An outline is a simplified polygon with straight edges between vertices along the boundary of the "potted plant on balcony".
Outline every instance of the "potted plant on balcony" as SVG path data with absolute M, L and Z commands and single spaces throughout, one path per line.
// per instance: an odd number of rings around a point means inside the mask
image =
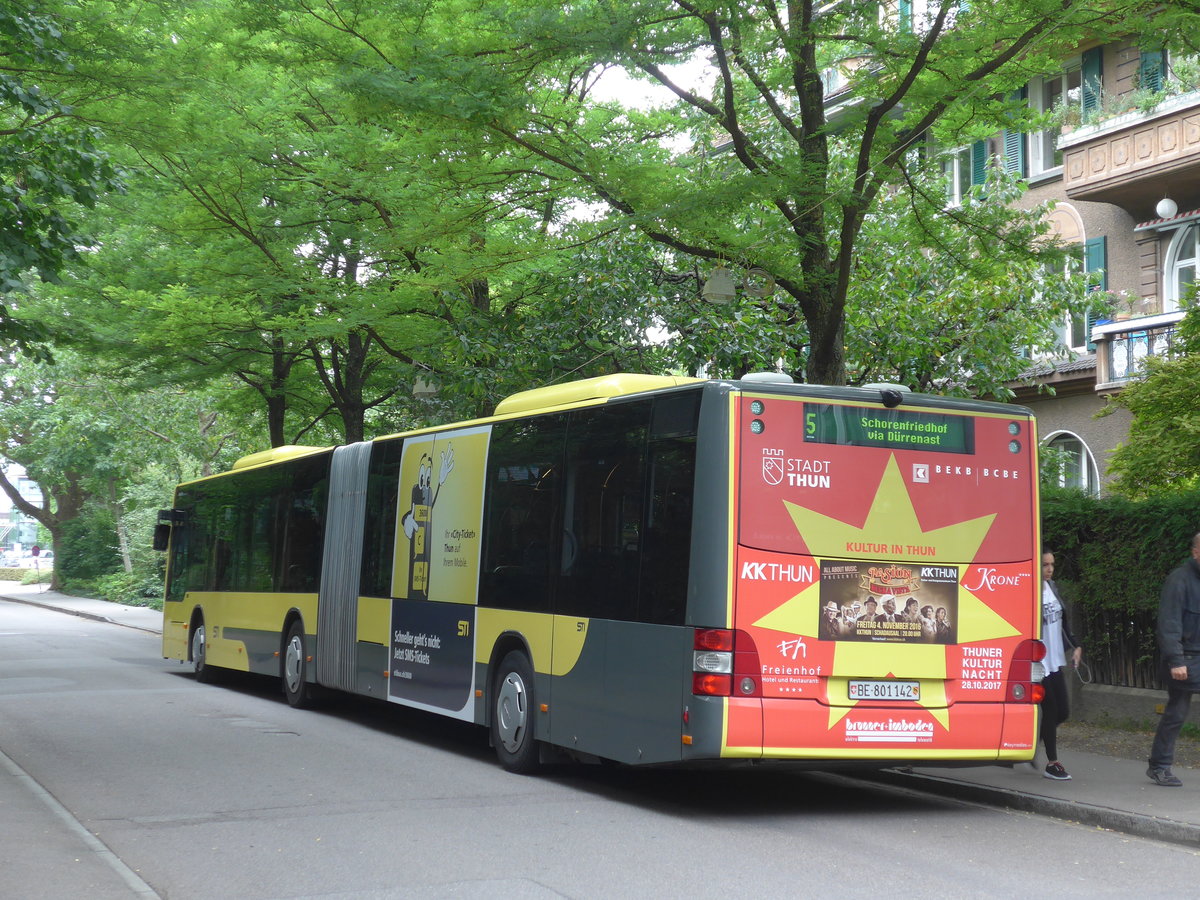
M 1141 297 L 1124 290 L 1107 292 L 1113 319 L 1115 321 L 1125 321 L 1140 315 Z
M 1070 102 L 1061 97 L 1050 111 L 1050 122 L 1059 126 L 1062 133 L 1066 134 L 1078 128 L 1082 123 L 1082 109 L 1078 101 Z
M 1200 89 L 1200 57 L 1194 56 L 1173 57 L 1170 65 L 1171 77 L 1167 85 L 1175 85 L 1180 93 L 1192 92 Z

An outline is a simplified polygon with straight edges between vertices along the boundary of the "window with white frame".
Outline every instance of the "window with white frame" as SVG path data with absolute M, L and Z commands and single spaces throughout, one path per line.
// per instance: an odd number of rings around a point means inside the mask
M 1164 280 L 1165 296 L 1164 311 L 1173 311 L 1179 309 L 1191 286 L 1196 280 L 1197 268 L 1200 263 L 1200 224 L 1193 222 L 1176 232 L 1169 246 L 1164 269 Z
M 1061 74 L 1034 79 L 1028 89 L 1030 106 L 1038 112 L 1050 112 L 1056 109 L 1079 109 L 1082 118 L 1082 72 L 1080 60 L 1076 59 Z M 1063 125 L 1056 123 L 1043 130 L 1031 133 L 1029 137 L 1029 174 L 1033 177 L 1060 169 L 1063 163 L 1063 155 L 1059 147 Z
M 897 0 L 896 10 L 901 29 L 923 35 L 929 31 L 935 18 L 941 11 L 941 0 Z M 943 27 L 950 28 L 955 22 L 959 12 L 968 8 L 967 0 L 959 0 L 947 12 Z
M 946 151 L 940 156 L 940 169 L 946 181 L 946 192 L 947 206 L 953 207 L 963 205 L 971 186 L 985 183 L 987 170 L 987 145 L 983 140 L 970 145 Z
M 1016 133 L 1005 135 L 1005 163 L 1007 168 L 1033 178 L 1060 173 L 1064 157 L 1059 147 L 1063 130 L 1072 130 L 1099 114 L 1102 96 L 1104 47 L 1093 47 L 1065 61 L 1061 72 L 1033 79 L 1022 91 L 1026 101 L 1034 110 L 1044 113 L 1059 111 L 1060 115 L 1047 128 L 1025 135 L 1022 141 Z
M 1091 329 L 1094 323 L 1095 317 L 1089 310 L 1068 313 L 1064 337 L 1064 342 L 1072 351 L 1082 353 L 1088 352 L 1091 347 Z
M 1062 347 L 1073 353 L 1084 354 L 1095 349 L 1091 341 L 1091 333 L 1097 319 L 1097 308 L 1090 306 L 1080 309 L 1072 309 L 1053 329 L 1061 345 L 1058 350 L 1035 353 L 1027 349 L 1021 354 L 1038 358 L 1057 358 L 1062 356 Z M 1047 278 L 1061 277 L 1069 278 L 1081 271 L 1090 272 L 1100 271 L 1099 277 L 1104 284 L 1104 273 L 1106 240 L 1102 237 L 1092 239 L 1079 246 L 1079 255 L 1070 255 L 1062 266 L 1047 262 L 1044 271 Z
M 1044 464 L 1050 467 L 1049 474 L 1051 482 L 1061 487 L 1078 489 L 1090 494 L 1098 494 L 1099 486 L 1098 470 L 1091 452 L 1084 441 L 1076 435 L 1069 432 L 1061 432 L 1049 438 L 1043 446 L 1051 452 L 1043 454 Z
M 1069 310 L 1062 323 L 1056 330 L 1060 335 L 1063 345 L 1069 350 L 1075 353 L 1086 353 L 1093 349 L 1091 342 L 1091 330 L 1096 317 L 1090 308 Z M 1056 271 L 1062 271 L 1065 278 L 1079 271 L 1079 263 L 1073 259 L 1068 259 L 1063 269 Z
M 841 64 L 835 64 L 821 71 L 820 75 L 822 83 L 824 96 L 829 97 L 841 92 L 848 86 L 849 81 Z

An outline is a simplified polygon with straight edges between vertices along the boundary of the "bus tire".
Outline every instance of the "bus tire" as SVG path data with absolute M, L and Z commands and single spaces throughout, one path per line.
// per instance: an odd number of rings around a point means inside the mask
M 527 775 L 537 769 L 539 764 L 539 748 L 534 736 L 535 713 L 533 669 L 526 654 L 520 651 L 511 651 L 505 655 L 493 681 L 493 702 L 491 718 L 491 737 L 500 763 L 507 771 Z
M 192 626 L 190 642 L 193 673 L 197 683 L 213 683 L 217 677 L 214 668 L 207 663 L 206 646 L 206 632 L 203 618 L 198 618 Z
M 281 667 L 283 691 L 290 706 L 297 708 L 305 708 L 312 705 L 313 695 L 312 685 L 307 681 L 307 648 L 302 620 L 296 619 L 292 624 L 284 639 Z

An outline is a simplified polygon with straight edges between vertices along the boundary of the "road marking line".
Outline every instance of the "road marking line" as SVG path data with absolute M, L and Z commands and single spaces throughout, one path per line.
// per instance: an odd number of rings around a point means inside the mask
M 138 875 L 118 857 L 97 837 L 85 828 L 79 820 L 14 761 L 0 749 L 0 763 L 13 776 L 24 783 L 27 789 L 36 797 L 76 835 L 134 891 L 139 896 L 157 898 L 161 897 Z

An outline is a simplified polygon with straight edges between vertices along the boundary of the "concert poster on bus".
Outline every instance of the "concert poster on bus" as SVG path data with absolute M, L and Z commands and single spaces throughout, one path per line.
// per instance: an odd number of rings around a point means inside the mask
M 818 639 L 826 641 L 861 641 L 895 643 L 929 643 L 952 644 L 956 642 L 958 611 L 959 570 L 957 566 L 922 566 L 885 561 L 859 561 L 827 559 L 820 562 L 819 615 Z
M 390 656 L 388 698 L 469 718 L 473 716 L 474 607 L 477 595 L 481 546 L 483 494 L 489 431 L 484 427 L 453 430 L 406 439 L 401 460 L 393 574 Z

